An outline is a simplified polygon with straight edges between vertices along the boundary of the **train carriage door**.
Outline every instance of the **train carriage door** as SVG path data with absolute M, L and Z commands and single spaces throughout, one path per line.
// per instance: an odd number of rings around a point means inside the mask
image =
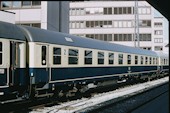
M 42 83 L 43 82 L 48 83 L 49 81 L 50 71 L 49 56 L 49 46 L 47 45 L 42 45 L 41 48 L 41 64 L 43 68 L 41 71 L 42 74 L 41 75 L 40 73 L 41 77 L 39 77 L 39 81 L 40 79 Z
M 11 41 L 10 44 L 10 63 L 9 78 L 9 85 L 11 86 L 22 85 L 26 83 L 24 82 L 26 78 L 25 79 L 26 75 L 25 71 L 26 67 L 26 53 L 25 49 L 26 51 L 26 46 L 24 42 L 19 42 Z

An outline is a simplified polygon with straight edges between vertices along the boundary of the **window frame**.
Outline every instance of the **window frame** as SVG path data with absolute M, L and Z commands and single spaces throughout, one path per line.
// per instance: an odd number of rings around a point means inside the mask
M 60 47 L 53 47 L 53 65 L 61 65 L 62 57 L 61 58 L 62 50 Z M 59 57 L 59 60 L 60 58 L 59 63 L 55 63 L 54 61 L 56 60 L 54 60 L 56 56 L 57 60 Z M 60 49 L 60 52 L 59 50 L 60 53 L 55 53 L 54 49 Z
M 84 64 L 87 65 L 92 65 L 93 63 L 93 51 L 91 50 L 85 50 L 84 53 Z M 88 54 L 89 54 L 91 55 L 86 55 L 87 53 L 86 52 L 88 52 Z M 85 61 L 87 61 L 88 59 L 88 62 Z M 89 59 L 90 59 L 91 60 L 89 60 Z M 90 64 L 89 62 L 90 61 Z
M 104 52 L 100 51 L 99 51 L 97 52 L 98 64 L 99 65 L 104 65 L 104 55 L 105 57 Z M 102 62 L 101 63 L 101 61 L 102 61 Z
M 0 61 L 0 65 L 3 65 L 3 42 L 0 42 L 0 58 L 1 56 Z
M 123 55 L 124 54 L 120 53 L 118 55 L 118 63 L 119 65 L 123 65 Z
M 41 65 L 47 65 L 47 46 L 42 45 L 41 48 Z M 44 61 L 45 61 L 45 62 L 44 63 Z
M 131 55 L 127 55 L 127 64 L 130 65 L 131 65 L 132 61 L 131 63 L 132 56 Z
M 109 65 L 113 65 L 114 64 L 114 56 L 115 56 L 114 53 L 112 53 L 110 52 L 108 53 L 108 63 Z M 112 61 L 110 62 L 110 61 Z M 112 62 L 112 63 L 111 63 Z
M 135 55 L 135 65 L 138 65 L 138 59 L 139 59 L 137 55 Z
M 78 65 L 79 63 L 79 50 L 77 49 L 70 49 L 72 48 L 68 49 L 68 65 Z M 75 55 L 71 55 L 70 52 L 71 51 L 75 51 L 76 54 Z M 71 59 L 78 60 L 75 62 L 71 62 L 70 63 Z M 77 51 L 77 52 L 76 53 L 76 51 Z M 75 59 L 76 58 L 78 59 Z

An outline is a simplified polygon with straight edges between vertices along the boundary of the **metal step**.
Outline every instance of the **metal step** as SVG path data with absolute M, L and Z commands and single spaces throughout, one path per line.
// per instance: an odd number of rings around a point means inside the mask
M 18 98 L 16 99 L 8 100 L 4 101 L 0 101 L 1 104 L 11 103 L 21 101 L 24 99 L 22 98 Z
M 52 93 L 47 93 L 49 94 L 43 94 L 37 95 L 34 97 L 41 97 L 52 96 L 54 94 Z
M 34 90 L 38 91 L 45 90 L 48 88 L 37 88 Z

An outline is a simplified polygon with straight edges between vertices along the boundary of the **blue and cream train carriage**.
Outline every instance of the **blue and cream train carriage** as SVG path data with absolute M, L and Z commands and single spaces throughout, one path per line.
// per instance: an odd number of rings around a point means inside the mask
M 168 56 L 164 55 L 160 55 L 152 51 L 145 50 L 101 41 L 88 38 L 84 38 L 67 34 L 30 27 L 24 26 L 19 26 L 7 23 L 0 22 L 0 93 L 1 97 L 12 94 L 18 97 L 24 97 L 28 96 L 36 97 L 57 95 L 60 96 L 64 95 L 69 96 L 74 92 L 84 92 L 92 88 L 113 84 L 116 84 L 121 81 L 125 81 L 130 78 L 147 79 L 153 77 L 155 77 L 169 73 L 168 65 L 169 66 Z

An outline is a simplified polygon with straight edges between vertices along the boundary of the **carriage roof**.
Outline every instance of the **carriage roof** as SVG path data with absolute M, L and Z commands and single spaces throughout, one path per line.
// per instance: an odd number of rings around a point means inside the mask
M 5 22 L 0 21 L 0 38 L 13 39 L 17 40 L 21 40 L 25 41 L 26 40 L 24 35 L 21 31 L 17 26 L 17 25 Z
M 33 42 L 41 42 L 54 44 L 70 46 L 86 48 L 97 49 L 101 50 L 105 50 L 119 52 L 128 53 L 137 54 L 153 56 L 157 56 L 158 55 L 154 52 L 149 50 L 145 50 L 143 49 L 126 46 L 118 44 L 110 43 L 98 40 L 88 38 L 84 37 L 80 37 L 63 33 L 58 32 L 54 31 L 46 30 L 32 27 L 24 26 L 20 26 L 20 28 L 24 31 L 28 41 Z

